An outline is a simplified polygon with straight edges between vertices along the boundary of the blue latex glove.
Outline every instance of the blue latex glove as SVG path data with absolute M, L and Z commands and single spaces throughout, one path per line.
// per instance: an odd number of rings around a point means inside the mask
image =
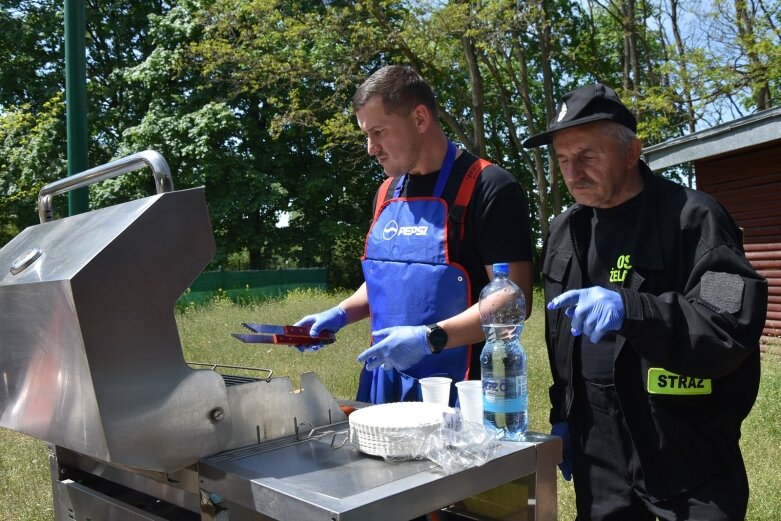
M 339 306 L 335 306 L 327 310 L 319 313 L 308 315 L 292 325 L 297 326 L 310 327 L 310 336 L 315 337 L 324 331 L 330 331 L 335 334 L 347 324 L 347 316 L 345 311 Z M 300 352 L 318 350 L 324 346 L 324 343 L 304 346 L 296 346 Z
M 572 478 L 572 453 L 568 422 L 557 422 L 559 423 L 553 424 L 551 434 L 562 438 L 563 446 L 563 460 L 558 466 L 565 481 L 570 481 Z
M 393 368 L 402 371 L 416 364 L 431 352 L 428 346 L 428 328 L 424 326 L 397 326 L 379 330 L 372 333 L 375 343 L 357 357 L 359 362 L 366 362 L 366 370 L 372 370 L 383 365 L 385 369 Z
M 597 343 L 607 332 L 619 330 L 623 324 L 624 316 L 624 307 L 619 293 L 597 286 L 589 288 L 568 291 L 551 300 L 546 307 L 551 310 L 567 307 L 565 314 L 571 319 L 572 327 L 571 332 L 575 336 L 585 333 L 590 339 L 592 343 Z

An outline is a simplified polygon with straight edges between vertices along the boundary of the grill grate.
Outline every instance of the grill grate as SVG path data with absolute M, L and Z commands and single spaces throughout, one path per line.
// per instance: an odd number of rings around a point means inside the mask
M 233 375 L 229 375 L 223 374 L 222 376 L 225 383 L 226 387 L 236 385 L 248 383 L 257 381 L 260 379 L 256 378 L 243 376 Z
M 220 368 L 236 369 L 253 371 L 267 373 L 263 379 L 270 382 L 273 371 L 271 369 L 240 366 L 195 362 L 186 362 L 191 366 L 207 367 L 215 371 Z M 220 373 L 225 383 L 226 387 L 254 382 L 262 379 L 260 378 Z

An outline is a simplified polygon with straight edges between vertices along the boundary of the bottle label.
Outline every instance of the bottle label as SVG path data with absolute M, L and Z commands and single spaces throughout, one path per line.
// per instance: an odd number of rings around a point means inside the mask
M 495 379 L 483 377 L 483 395 L 484 409 L 489 412 L 500 413 L 509 413 L 525 411 L 527 407 L 527 384 L 526 377 L 521 375 L 514 378 L 509 378 Z
M 486 399 L 484 402 L 484 410 L 493 413 L 515 413 L 524 412 L 526 409 L 526 404 L 527 400 L 523 397 L 517 397 L 519 398 L 508 400 L 502 400 L 490 401 Z

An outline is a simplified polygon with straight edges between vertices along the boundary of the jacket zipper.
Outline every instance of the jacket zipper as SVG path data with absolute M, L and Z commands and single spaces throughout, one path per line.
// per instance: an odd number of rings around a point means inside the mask
M 569 418 L 574 399 L 574 361 L 575 337 L 570 334 L 570 354 L 569 381 L 568 386 L 570 391 L 565 406 L 566 417 Z M 575 237 L 575 233 L 573 225 L 573 220 L 575 215 L 578 210 L 574 210 L 568 218 L 568 226 L 571 244 L 575 255 L 575 266 L 578 272 L 579 286 L 583 287 L 583 279 L 581 257 Z

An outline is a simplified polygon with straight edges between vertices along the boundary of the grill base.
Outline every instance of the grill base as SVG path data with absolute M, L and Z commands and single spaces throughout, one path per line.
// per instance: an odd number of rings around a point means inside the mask
M 52 447 L 52 471 L 56 521 L 89 520 L 218 521 L 318 520 L 329 521 L 396 521 L 414 518 L 438 510 L 441 519 L 454 520 L 552 521 L 556 519 L 556 466 L 561 456 L 561 439 L 544 435 L 528 434 L 526 443 L 501 442 L 497 456 L 483 465 L 447 475 L 430 461 L 409 461 L 389 463 L 380 458 L 364 455 L 349 444 L 336 447 L 347 431 L 346 421 L 303 438 L 292 436 L 221 453 L 200 460 L 197 464 L 172 474 L 146 471 L 112 465 L 57 447 Z

